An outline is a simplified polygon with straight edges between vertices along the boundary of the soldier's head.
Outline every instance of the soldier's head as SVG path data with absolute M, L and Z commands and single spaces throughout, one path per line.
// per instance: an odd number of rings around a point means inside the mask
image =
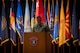
M 37 19 L 37 23 L 40 24 L 41 22 L 42 21 L 40 16 L 38 16 Z

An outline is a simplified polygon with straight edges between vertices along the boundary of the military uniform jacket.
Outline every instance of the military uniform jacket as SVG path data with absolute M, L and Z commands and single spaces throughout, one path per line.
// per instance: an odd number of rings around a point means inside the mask
M 35 24 L 33 28 L 33 32 L 50 32 L 50 30 L 48 26 L 46 25 L 48 24 L 43 23 L 39 24 L 41 25 Z

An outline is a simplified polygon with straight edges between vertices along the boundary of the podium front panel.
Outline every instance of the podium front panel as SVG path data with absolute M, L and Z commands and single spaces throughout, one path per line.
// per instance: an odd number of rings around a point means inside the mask
M 23 49 L 23 53 L 46 53 L 47 52 L 46 49 L 46 44 L 47 46 L 46 41 L 46 35 L 47 37 L 46 33 L 41 33 L 37 32 L 33 33 L 34 32 L 30 33 L 24 33 L 24 40 Z

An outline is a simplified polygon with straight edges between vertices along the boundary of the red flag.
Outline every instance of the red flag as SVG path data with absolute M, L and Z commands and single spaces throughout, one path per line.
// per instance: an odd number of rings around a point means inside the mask
M 70 31 L 70 19 L 69 8 L 69 0 L 67 2 L 66 14 L 65 26 L 66 34 L 66 39 L 69 40 L 71 36 Z
M 44 7 L 42 1 L 43 0 L 37 0 L 36 3 L 36 17 L 39 16 L 41 16 L 42 22 L 46 22 L 46 20 L 44 16 Z

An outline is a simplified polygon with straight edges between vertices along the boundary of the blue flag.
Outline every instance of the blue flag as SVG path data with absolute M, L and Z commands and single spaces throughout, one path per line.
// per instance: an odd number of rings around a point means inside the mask
M 73 39 L 73 43 L 77 42 L 78 40 L 79 35 L 78 32 L 78 17 L 76 16 L 76 12 L 75 8 L 76 4 L 75 6 L 76 3 L 73 4 L 73 8 L 72 19 L 72 31 Z
M 33 30 L 33 27 L 35 23 L 35 4 L 33 0 L 32 0 L 32 4 L 31 15 L 31 27 Z
M 23 19 L 22 10 L 20 2 L 17 3 L 17 7 L 16 20 L 16 28 L 17 32 L 20 37 L 21 44 L 23 44 L 24 31 Z
M 59 12 L 58 7 L 58 2 L 56 2 L 55 11 L 55 16 L 54 25 L 53 38 L 53 42 L 58 39 L 59 31 L 59 14 L 58 16 Z
M 53 29 L 54 19 L 54 7 L 52 3 L 53 3 L 52 1 L 50 8 L 50 24 L 49 22 L 50 26 L 51 34 L 53 33 Z
M 14 2 L 11 2 L 10 13 L 10 39 L 15 47 L 16 45 L 16 36 L 15 23 L 15 19 L 14 10 L 13 6 L 14 8 L 13 3 Z
M 2 7 L 2 11 L 1 24 L 1 32 L 2 30 L 1 37 L 1 44 L 2 44 L 8 41 L 9 40 L 8 33 L 8 27 L 7 22 L 8 22 L 6 17 L 5 8 L 4 4 L 5 6 L 4 2 Z
M 47 14 L 47 7 L 46 0 L 44 0 L 44 13 L 46 21 L 47 26 L 48 25 L 48 21 Z

